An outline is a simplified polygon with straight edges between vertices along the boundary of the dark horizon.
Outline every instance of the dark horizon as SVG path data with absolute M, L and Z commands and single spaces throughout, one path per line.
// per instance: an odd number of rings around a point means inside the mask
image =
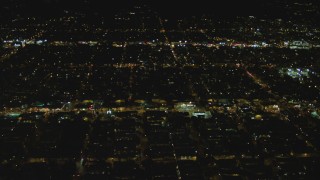
M 189 1 L 172 1 L 166 0 L 162 1 L 142 0 L 120 0 L 112 2 L 103 2 L 96 0 L 35 0 L 31 2 L 24 0 L 7 0 L 7 2 L 15 1 L 18 7 L 9 7 L 10 9 L 9 13 L 16 13 L 24 15 L 49 16 L 60 14 L 66 10 L 69 11 L 86 13 L 91 14 L 97 14 L 105 16 L 110 16 L 116 14 L 120 10 L 129 8 L 136 4 L 147 4 L 151 9 L 156 11 L 164 17 L 173 18 L 181 18 L 193 16 L 199 16 L 204 14 L 219 17 L 255 16 L 262 17 L 272 17 L 276 18 L 279 17 L 283 18 L 290 17 L 292 13 L 289 13 L 284 10 L 283 2 L 276 0 L 267 1 L 259 0 L 247 0 L 239 2 L 232 0 L 226 0 L 218 2 L 212 2 L 208 0 L 199 0 L 195 2 Z M 300 1 L 301 0 L 287 0 L 287 2 L 292 3 Z M 7 9 L 6 4 L 4 1 L 2 8 Z M 313 0 L 309 0 L 309 2 L 314 1 L 313 4 L 318 3 Z M 12 10 L 16 8 L 16 11 Z

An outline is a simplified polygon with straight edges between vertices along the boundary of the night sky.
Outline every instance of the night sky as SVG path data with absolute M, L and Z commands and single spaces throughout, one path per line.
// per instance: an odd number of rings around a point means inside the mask
M 227 0 L 220 1 L 212 0 L 194 0 L 190 1 L 184 0 L 140 0 L 142 2 L 158 12 L 163 16 L 174 17 L 182 17 L 195 15 L 210 14 L 218 17 L 239 16 L 247 16 L 251 15 L 258 16 L 263 15 L 267 13 L 271 14 L 269 8 L 266 4 L 270 4 L 270 0 L 241 0 L 243 1 Z M 24 13 L 42 15 L 50 15 L 58 13 L 64 10 L 71 10 L 81 12 L 98 13 L 104 15 L 112 15 L 116 13 L 120 10 L 131 6 L 139 2 L 139 0 L 119 0 L 113 1 L 89 0 L 34 0 L 30 1 L 24 0 L 4 0 L 7 1 L 17 1 L 20 7 L 18 13 Z M 272 8 L 272 14 L 277 14 L 281 11 Z M 278 0 L 271 0 L 276 1 Z
M 311 2 L 320 6 L 320 0 L 240 0 L 224 0 L 220 1 L 214 0 L 191 0 L 193 1 L 185 0 L 117 0 L 113 1 L 105 0 L 106 1 L 98 0 L 31 0 L 33 1 L 25 0 L 2 0 L 0 7 L 0 18 L 8 15 L 9 14 L 14 14 L 43 16 L 55 16 L 61 14 L 66 10 L 74 12 L 79 12 L 89 14 L 95 14 L 105 16 L 112 16 L 122 10 L 128 9 L 135 4 L 146 4 L 153 10 L 157 11 L 162 17 L 175 18 L 180 18 L 203 15 L 204 14 L 219 18 L 222 17 L 250 16 L 283 18 L 290 17 L 287 12 L 285 6 L 299 2 Z

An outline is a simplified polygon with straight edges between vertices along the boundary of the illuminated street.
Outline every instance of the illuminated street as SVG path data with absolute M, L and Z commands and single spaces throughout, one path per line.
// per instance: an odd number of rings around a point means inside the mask
M 257 2 L 249 1 L 234 3 L 227 0 L 220 5 L 211 6 L 204 0 L 197 2 L 179 2 L 177 6 L 172 2 L 131 1 L 123 0 L 106 6 L 95 0 L 57 0 L 28 2 L 24 0 L 7 0 L 0 8 L 0 92 L 0 180 L 89 179 L 115 179 L 119 180 L 136 179 L 190 180 L 241 179 L 319 179 L 320 171 L 320 52 L 320 3 L 314 0 L 279 1 L 275 0 Z

